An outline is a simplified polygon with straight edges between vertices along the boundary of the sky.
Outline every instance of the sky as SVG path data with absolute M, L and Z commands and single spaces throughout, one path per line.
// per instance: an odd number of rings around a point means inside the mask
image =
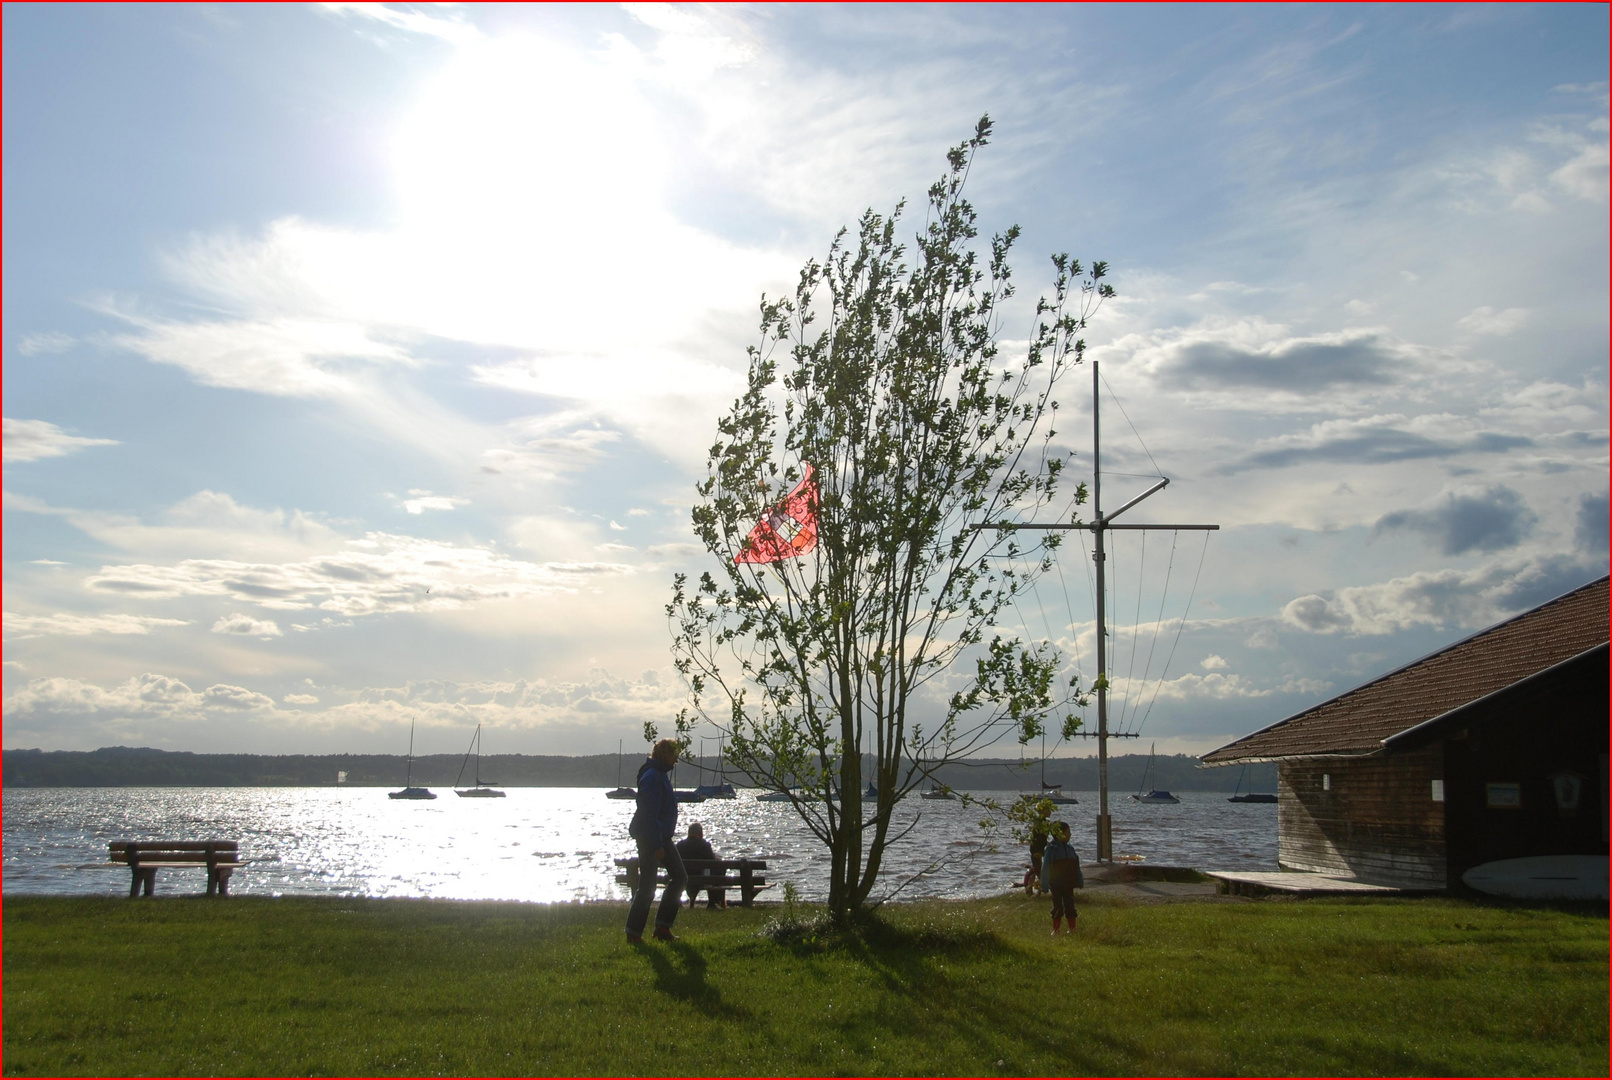
M 674 573 L 710 568 L 689 520 L 718 418 L 739 393 L 762 294 L 777 295 L 867 208 L 914 207 L 982 113 L 996 125 L 967 182 L 986 233 L 1022 227 L 1002 348 L 1022 347 L 1054 252 L 1107 261 L 1117 293 L 1086 334 L 1101 369 L 1105 505 L 1171 479 L 1125 521 L 1220 524 L 1219 533 L 1134 532 L 1115 537 L 1112 576 L 1114 727 L 1163 752 L 1203 753 L 1608 572 L 1608 10 L 1605 5 L 903 6 L 6 5 L 3 10 L 4 746 L 75 750 L 115 745 L 258 753 L 403 752 L 413 721 L 418 753 L 458 752 L 481 723 L 488 753 L 586 754 L 640 748 L 646 719 L 666 727 L 685 695 L 671 663 L 665 609 Z M 1094 674 L 1091 569 L 1077 538 L 1006 629 L 1058 642 L 1075 671 Z M 1068 382 L 1058 440 L 1089 478 L 1091 378 L 1083 368 Z

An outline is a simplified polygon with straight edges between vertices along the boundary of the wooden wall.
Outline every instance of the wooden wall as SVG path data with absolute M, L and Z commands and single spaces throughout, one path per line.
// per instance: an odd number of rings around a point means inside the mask
M 1371 882 L 1406 887 L 1440 889 L 1446 886 L 1445 804 L 1432 800 L 1432 781 L 1444 779 L 1444 750 L 1440 743 L 1413 752 L 1387 757 L 1313 759 L 1281 763 L 1278 783 L 1279 863 L 1283 869 L 1349 875 Z M 1323 777 L 1330 776 L 1330 790 L 1325 790 Z

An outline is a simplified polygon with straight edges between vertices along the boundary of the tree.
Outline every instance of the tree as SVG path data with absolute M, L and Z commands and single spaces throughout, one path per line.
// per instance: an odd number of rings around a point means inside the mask
M 888 216 L 866 211 L 853 241 L 842 228 L 823 262 L 807 262 L 792 298 L 761 299 L 760 343 L 749 348 L 748 388 L 720 421 L 693 516 L 694 531 L 721 568 L 692 582 L 678 574 L 668 608 L 675 660 L 691 696 L 677 723 L 682 736 L 704 719 L 728 735 L 728 760 L 774 791 L 792 791 L 794 808 L 830 852 L 829 912 L 840 921 L 867 908 L 892 831 L 892 808 L 935 769 L 1012 734 L 1025 743 L 1081 695 L 1078 679 L 1063 680 L 1056 648 L 1005 634 L 997 621 L 1050 564 L 1057 533 L 1019 534 L 998 526 L 1052 506 L 1067 462 L 1051 445 L 1058 381 L 1083 359 L 1086 320 L 1114 290 L 1102 281 L 1107 267 L 1056 255 L 1051 296 L 1037 301 L 1033 334 L 1020 357 L 1004 361 L 997 344 L 1002 304 L 1013 294 L 1008 256 L 1019 227 L 993 237 L 981 263 L 975 212 L 962 194 L 973 159 L 992 131 L 984 116 L 972 138 L 948 152 L 948 171 L 928 190 L 928 214 L 909 266 L 896 234 L 904 203 Z M 786 552 L 758 551 L 751 528 L 787 504 L 817 530 Z M 865 751 L 878 799 L 863 800 Z M 1083 483 L 1065 496 L 1070 512 L 1086 498 Z M 1079 720 L 1066 712 L 1063 731 L 1071 735 Z

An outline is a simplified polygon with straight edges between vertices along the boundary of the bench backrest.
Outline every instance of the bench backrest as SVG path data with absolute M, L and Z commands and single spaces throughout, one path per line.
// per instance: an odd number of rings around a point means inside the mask
M 233 862 L 238 860 L 238 841 L 113 841 L 108 844 L 110 861 L 120 863 L 153 863 L 210 862 L 218 861 Z

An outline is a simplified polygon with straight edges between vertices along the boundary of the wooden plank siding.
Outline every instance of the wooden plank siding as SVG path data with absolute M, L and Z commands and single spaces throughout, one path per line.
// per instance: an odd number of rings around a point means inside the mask
M 1408 888 L 1444 889 L 1447 883 L 1444 803 L 1432 801 L 1432 781 L 1444 779 L 1444 754 L 1441 742 L 1413 752 L 1398 755 L 1289 761 L 1280 763 L 1278 784 L 1279 864 L 1283 869 L 1353 876 L 1363 881 Z M 1325 777 L 1330 775 L 1330 790 L 1325 790 Z

